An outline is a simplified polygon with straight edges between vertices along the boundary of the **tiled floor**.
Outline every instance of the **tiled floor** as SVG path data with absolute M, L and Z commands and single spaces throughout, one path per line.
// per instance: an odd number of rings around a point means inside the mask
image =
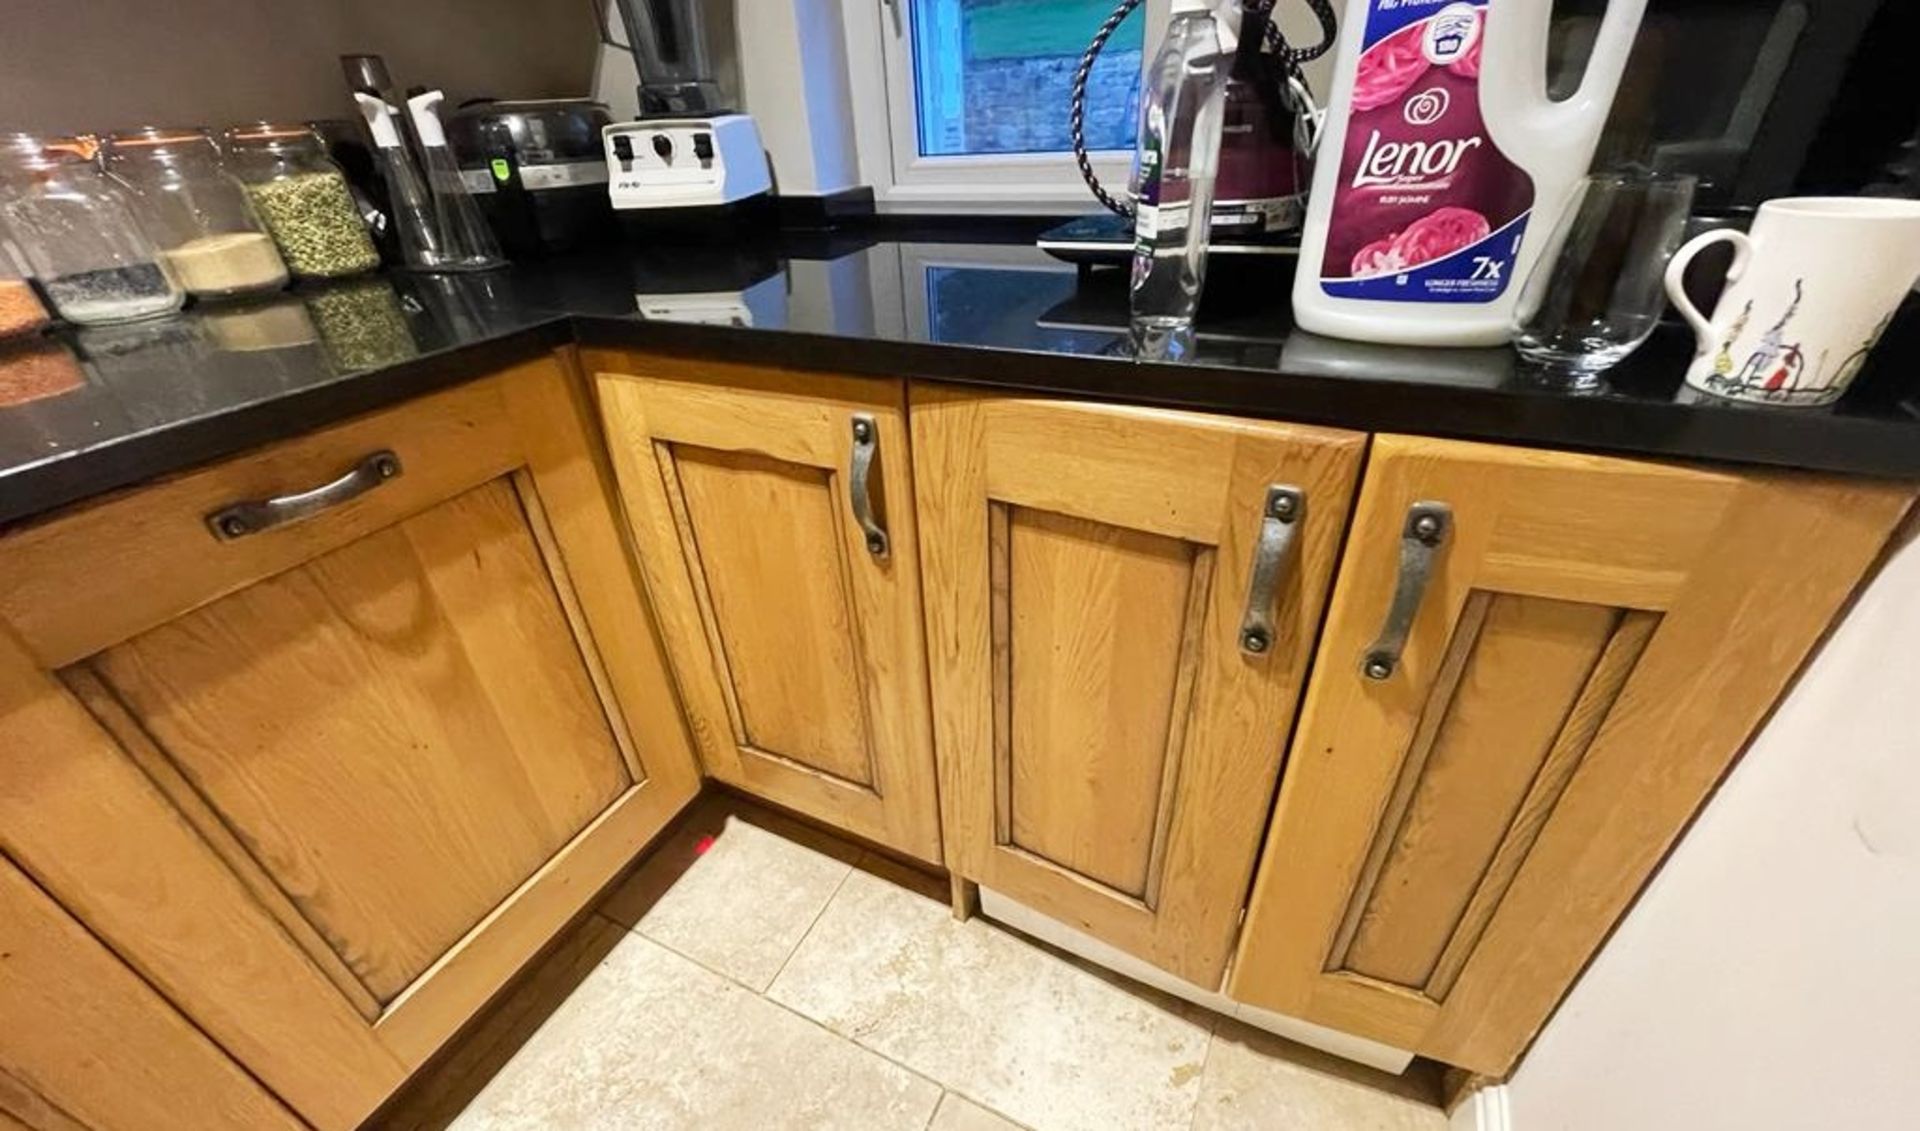
M 708 802 L 426 1081 L 389 1115 L 389 1127 L 520 1128 L 846 1128 L 864 1131 L 1078 1131 L 1082 1129 L 1363 1129 L 1443 1131 L 1446 1119 L 1426 1101 L 1426 1079 L 1393 1079 L 1302 1049 L 1061 956 L 978 918 L 962 925 L 950 918 L 944 884 L 724 796 Z

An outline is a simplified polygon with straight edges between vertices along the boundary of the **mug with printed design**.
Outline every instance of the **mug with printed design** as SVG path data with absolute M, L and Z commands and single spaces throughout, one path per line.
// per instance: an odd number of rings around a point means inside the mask
M 1761 205 L 1749 233 L 1720 229 L 1703 233 L 1675 252 L 1664 278 L 1670 299 L 1696 332 L 1696 355 L 1685 376 L 1688 385 L 1720 397 L 1758 403 L 1810 406 L 1830 404 L 1841 396 L 1920 275 L 1920 201 L 1882 198 L 1807 197 L 1775 199 Z M 1726 286 L 1709 318 L 1684 294 L 1683 275 L 1692 258 L 1709 244 L 1725 241 L 1735 246 Z

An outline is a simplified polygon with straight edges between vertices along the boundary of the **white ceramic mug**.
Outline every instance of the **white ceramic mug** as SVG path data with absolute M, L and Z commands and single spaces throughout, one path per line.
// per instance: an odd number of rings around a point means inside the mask
M 1839 398 L 1920 274 L 1920 201 L 1879 198 L 1806 197 L 1778 199 L 1762 203 L 1749 233 L 1714 229 L 1695 238 L 1675 252 L 1664 275 L 1667 294 L 1697 333 L 1697 353 L 1685 377 L 1688 385 L 1718 396 L 1745 401 L 1793 405 L 1823 405 Z M 1684 294 L 1683 275 L 1692 258 L 1709 244 L 1722 241 L 1734 244 L 1734 258 L 1712 319 L 1703 315 Z

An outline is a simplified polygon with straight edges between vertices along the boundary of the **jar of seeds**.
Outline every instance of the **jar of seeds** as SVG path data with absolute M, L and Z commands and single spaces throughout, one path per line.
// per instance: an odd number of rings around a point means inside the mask
M 138 225 L 123 186 L 70 146 L 21 133 L 0 138 L 0 217 L 57 312 L 72 323 L 93 324 L 124 322 L 173 313 L 181 308 L 186 296 L 154 245 Z
M 293 274 L 303 278 L 335 278 L 358 274 L 379 266 L 379 256 L 362 221 L 342 171 L 327 156 L 321 140 L 309 127 L 299 124 L 261 123 L 229 129 L 225 134 L 229 160 Z

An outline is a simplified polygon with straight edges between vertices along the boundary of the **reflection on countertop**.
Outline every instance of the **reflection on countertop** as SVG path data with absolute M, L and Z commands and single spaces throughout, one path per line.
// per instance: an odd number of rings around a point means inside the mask
M 751 361 L 1200 408 L 1370 430 L 1401 430 L 1557 446 L 1920 476 L 1920 421 L 1914 360 L 1920 358 L 1920 309 L 1905 310 L 1848 396 L 1828 409 L 1757 408 L 1693 397 L 1681 384 L 1692 341 L 1682 326 L 1665 325 L 1596 392 L 1574 392 L 1520 366 L 1512 351 L 1394 348 L 1338 341 L 1293 330 L 1288 316 L 1289 264 L 1216 258 L 1191 359 L 1147 362 L 1130 355 L 1124 270 L 1069 266 L 1023 242 L 955 238 L 951 228 L 920 233 L 790 234 L 728 245 L 620 247 L 471 275 L 378 274 L 238 305 L 206 305 L 160 321 L 52 333 L 0 348 L 0 523 L 445 386 L 568 342 L 700 353 Z

